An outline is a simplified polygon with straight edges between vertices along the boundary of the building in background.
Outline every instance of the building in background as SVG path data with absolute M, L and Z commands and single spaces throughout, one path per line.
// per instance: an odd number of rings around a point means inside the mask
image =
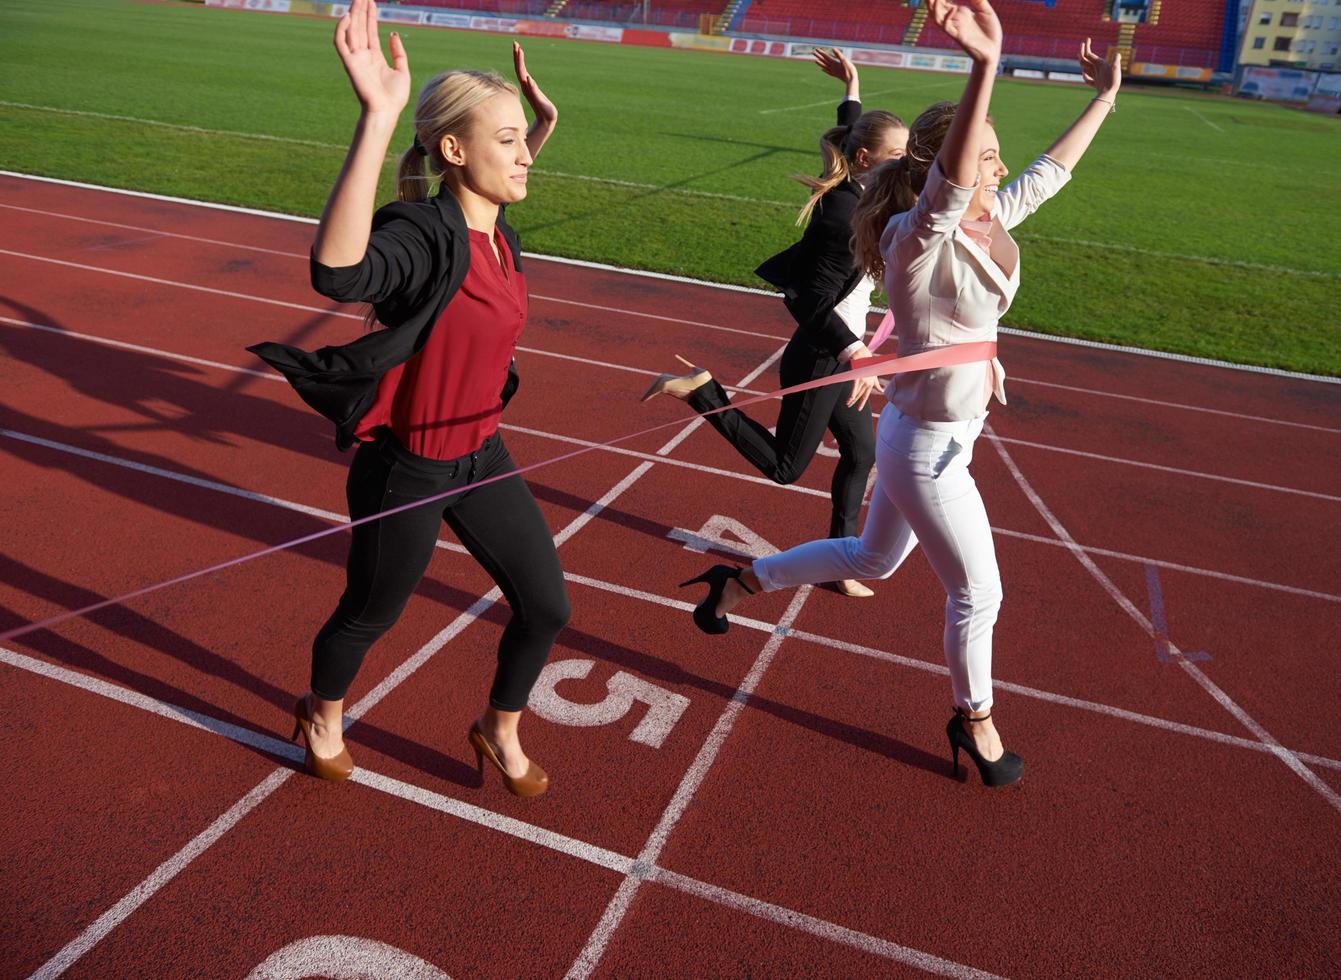
M 1341 0 L 1253 0 L 1244 28 L 1238 63 L 1247 66 L 1275 66 L 1327 71 L 1336 70 L 1341 63 Z

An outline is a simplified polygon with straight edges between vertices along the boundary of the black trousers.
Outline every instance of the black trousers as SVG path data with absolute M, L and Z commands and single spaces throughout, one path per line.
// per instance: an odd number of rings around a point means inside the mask
M 522 711 L 557 635 L 571 615 L 563 575 L 549 528 L 526 483 L 517 476 L 353 528 L 347 568 L 347 585 L 336 609 L 317 636 L 313 646 L 312 690 L 320 699 L 342 700 L 371 645 L 395 623 L 429 565 L 443 521 L 500 587 L 513 611 L 498 647 L 498 664 L 488 703 L 500 711 Z M 488 438 L 478 451 L 453 461 L 434 461 L 409 452 L 385 429 L 377 441 L 360 445 L 348 474 L 347 497 L 351 517 L 355 519 L 418 500 L 516 468 L 498 433 Z
M 744 457 L 764 475 L 782 485 L 793 483 L 800 477 L 816 453 L 826 428 L 835 436 L 841 455 L 831 483 L 832 510 L 829 537 L 849 537 L 858 534 L 859 515 L 867 480 L 875 458 L 873 426 L 869 407 L 859 409 L 845 405 L 852 392 L 852 381 L 818 388 L 782 398 L 775 435 L 740 411 L 732 410 L 709 416 L 705 420 L 724 436 Z M 781 356 L 780 377 L 783 388 L 836 374 L 843 366 L 833 357 L 794 337 Z M 691 407 L 701 413 L 729 405 L 726 392 L 715 380 L 698 388 L 689 399 Z

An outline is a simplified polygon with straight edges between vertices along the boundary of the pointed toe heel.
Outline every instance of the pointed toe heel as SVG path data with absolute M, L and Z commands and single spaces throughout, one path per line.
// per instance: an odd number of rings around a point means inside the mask
M 342 747 L 341 752 L 335 756 L 329 758 L 318 756 L 312 748 L 311 706 L 307 695 L 298 697 L 293 709 L 295 728 L 290 740 L 295 740 L 302 734 L 306 750 L 304 764 L 305 770 L 311 775 L 327 781 L 342 781 L 350 777 L 354 769 L 354 764 L 347 748 Z
M 528 760 L 528 770 L 522 777 L 513 777 L 508 774 L 492 745 L 485 737 L 479 727 L 478 722 L 474 722 L 468 732 L 468 740 L 476 755 L 478 772 L 482 783 L 485 758 L 498 770 L 505 786 L 513 795 L 520 797 L 533 797 L 545 793 L 549 787 L 549 778 L 546 772 L 533 762 Z
M 716 616 L 715 610 L 728 580 L 735 579 L 747 594 L 755 594 L 741 578 L 743 568 L 719 564 L 713 566 L 702 574 L 680 584 L 681 588 L 700 583 L 709 585 L 708 595 L 694 608 L 692 615 L 693 620 L 700 630 L 707 634 L 718 635 L 726 633 L 729 628 L 729 620 L 727 616 Z
M 670 373 L 663 373 L 658 376 L 640 398 L 640 402 L 645 402 L 659 394 L 665 393 L 682 400 L 686 399 L 698 388 L 712 380 L 711 373 L 694 365 L 678 355 L 674 356 L 692 370 L 687 375 L 677 375 Z
M 952 774 L 957 779 L 959 771 L 959 752 L 961 747 L 975 763 L 984 786 L 997 787 L 1009 785 L 1019 780 L 1023 772 L 1023 759 L 1014 753 L 1005 750 L 999 759 L 987 760 L 978 751 L 972 739 L 964 729 L 961 719 L 973 723 L 990 718 L 990 712 L 980 718 L 971 718 L 958 708 L 945 727 L 952 754 Z

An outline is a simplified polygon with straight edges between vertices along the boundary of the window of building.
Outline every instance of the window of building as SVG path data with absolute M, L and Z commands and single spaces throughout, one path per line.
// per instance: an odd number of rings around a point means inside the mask
M 1260 50 L 1264 48 L 1265 42 L 1265 37 L 1257 37 L 1253 39 L 1252 49 L 1256 50 Z
M 1271 25 L 1272 14 L 1269 12 L 1264 12 L 1259 15 L 1258 25 Z
M 1280 27 L 1294 27 L 1298 25 L 1299 15 L 1295 13 L 1285 13 L 1281 15 Z
M 1273 50 L 1278 51 L 1289 51 L 1292 38 L 1288 37 L 1277 37 L 1275 40 Z

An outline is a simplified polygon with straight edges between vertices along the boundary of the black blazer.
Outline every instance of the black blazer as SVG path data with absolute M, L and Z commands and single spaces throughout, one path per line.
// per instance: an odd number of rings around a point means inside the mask
M 768 259 L 756 271 L 756 275 L 783 291 L 785 304 L 798 324 L 797 335 L 822 352 L 835 356 L 854 342 L 854 335 L 833 310 L 860 280 L 861 275 L 850 247 L 852 215 L 861 193 L 860 185 L 850 179 L 829 190 L 818 202 L 802 238 L 786 250 Z M 846 100 L 838 106 L 838 125 L 851 125 L 861 116 L 861 104 L 853 100 Z
M 435 197 L 419 203 L 393 202 L 376 210 L 366 253 L 357 265 L 330 268 L 311 258 L 310 273 L 314 290 L 338 302 L 367 302 L 373 304 L 379 321 L 384 327 L 343 345 L 324 347 L 312 353 L 271 341 L 246 348 L 284 375 L 307 404 L 336 424 L 336 445 L 343 451 L 353 444 L 356 426 L 372 405 L 381 375 L 406 361 L 423 347 L 431 330 L 465 279 L 470 260 L 468 231 L 460 205 L 444 186 Z M 500 208 L 498 223 L 512 253 L 515 269 L 521 270 L 519 237 L 504 221 L 504 209 Z M 502 394 L 504 404 L 512 397 L 520 380 L 512 364 Z

